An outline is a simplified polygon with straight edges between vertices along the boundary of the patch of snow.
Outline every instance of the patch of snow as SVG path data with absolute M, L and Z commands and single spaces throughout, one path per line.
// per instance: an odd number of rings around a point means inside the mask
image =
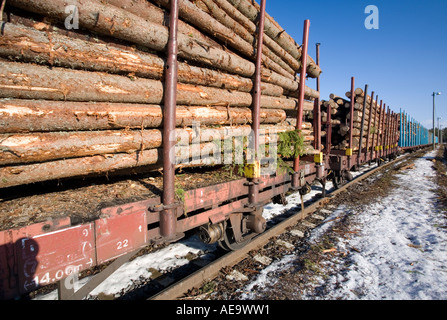
M 364 212 L 345 212 L 350 209 L 342 204 L 339 208 L 331 207 L 333 211 L 319 227 L 312 231 L 309 242 L 318 241 L 341 214 L 350 214 L 354 215 L 361 231 L 349 239 L 341 239 L 336 251 L 349 252 L 350 265 L 346 268 L 346 260 L 325 262 L 333 272 L 329 278 L 316 278 L 320 282 L 314 286 L 325 286 L 325 296 L 316 297 L 311 293 L 305 293 L 304 299 L 385 300 L 426 300 L 447 299 L 447 233 L 445 228 L 439 228 L 439 225 L 445 225 L 445 217 L 435 206 L 436 196 L 433 191 L 437 186 L 434 180 L 435 174 L 431 160 L 437 152 L 432 151 L 416 161 L 414 169 L 400 172 L 397 179 L 397 187 L 388 196 L 373 204 Z M 297 257 L 288 255 L 275 262 L 243 289 L 242 299 L 253 299 L 256 295 L 252 288 L 265 288 L 267 283 L 273 284 L 278 281 L 273 275 L 280 270 L 291 267 L 291 262 Z
M 415 161 L 415 169 L 399 173 L 397 181 L 398 188 L 394 190 L 386 197 L 379 202 L 373 204 L 365 211 L 357 215 L 357 219 L 361 227 L 361 232 L 356 236 L 342 244 L 342 250 L 357 249 L 351 252 L 351 264 L 346 271 L 338 272 L 327 281 L 330 285 L 331 290 L 325 299 L 385 299 L 389 300 L 400 299 L 406 300 L 413 299 L 425 300 L 430 299 L 447 299 L 447 232 L 437 226 L 445 223 L 445 219 L 435 207 L 436 196 L 432 190 L 438 188 L 432 178 L 436 175 L 429 160 L 437 154 L 433 151 L 422 158 Z M 334 263 L 334 267 L 340 267 Z

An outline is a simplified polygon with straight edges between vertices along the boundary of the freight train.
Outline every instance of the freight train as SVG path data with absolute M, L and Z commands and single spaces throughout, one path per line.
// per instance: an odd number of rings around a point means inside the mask
M 301 47 L 265 12 L 265 0 L 260 5 L 247 0 L 205 0 L 192 2 L 184 0 L 95 1 L 8 0 L 4 8 L 0 46 L 0 188 L 2 195 L 0 206 L 0 299 L 12 299 L 52 283 L 59 283 L 61 297 L 76 297 L 66 282 L 70 277 L 84 270 L 112 261 L 114 269 L 147 245 L 177 242 L 188 232 L 197 231 L 204 243 L 217 243 L 226 250 L 238 250 L 267 229 L 262 207 L 271 202 L 283 203 L 288 192 L 308 193 L 314 183 L 321 183 L 324 197 L 328 180 L 338 187 L 352 179 L 351 172 L 366 163 L 391 161 L 403 150 L 412 150 L 431 144 L 430 132 L 403 112 L 394 113 L 365 89 L 357 89 L 353 78 L 346 99 L 333 95 L 326 101 L 321 99 L 319 89 L 320 74 L 318 45 L 316 62 L 308 55 L 309 21 L 305 21 Z M 306 86 L 307 77 L 317 79 L 317 90 Z

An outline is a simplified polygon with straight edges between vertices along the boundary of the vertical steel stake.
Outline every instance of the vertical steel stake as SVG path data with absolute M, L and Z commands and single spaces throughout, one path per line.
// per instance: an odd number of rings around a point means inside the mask
M 160 232 L 162 237 L 168 241 L 175 240 L 182 236 L 176 234 L 176 228 L 177 222 L 176 209 L 174 208 L 175 200 L 175 147 L 176 141 L 175 137 L 176 117 L 177 84 L 178 70 L 177 60 L 178 46 L 177 38 L 178 26 L 179 0 L 171 0 L 170 16 L 169 35 L 167 62 L 165 69 L 165 73 L 164 112 L 163 117 L 164 121 L 163 132 L 163 204 L 166 208 L 160 212 Z
M 304 100 L 305 91 L 305 87 L 307 68 L 307 59 L 308 47 L 310 20 L 305 20 L 304 24 L 303 39 L 303 44 L 301 54 L 301 68 L 299 88 L 299 95 L 298 110 L 296 130 L 301 131 L 302 127 Z M 292 187 L 297 188 L 299 187 L 299 177 L 298 173 L 300 166 L 300 156 L 294 159 L 294 166 L 293 168 L 295 173 L 292 180 Z
M 379 129 L 377 116 L 378 110 L 378 100 L 379 96 L 377 94 L 376 99 L 374 105 L 374 119 L 375 131 L 373 135 L 372 136 L 371 156 L 371 160 L 373 160 L 375 158 L 374 154 L 375 156 L 376 140 L 375 142 L 376 133 L 377 133 Z
M 367 98 L 368 90 L 368 84 L 366 84 L 365 87 L 364 93 L 363 112 L 362 116 L 360 133 L 359 146 L 357 162 L 357 165 L 360 166 L 362 154 L 363 144 L 364 127 L 366 115 Z M 353 114 L 351 114 L 351 118 L 353 118 Z
M 252 115 L 252 127 L 254 138 L 253 136 L 254 156 L 254 167 L 251 171 L 252 175 L 248 179 L 252 181 L 249 186 L 249 202 L 252 204 L 257 204 L 258 202 L 260 171 L 260 158 L 259 153 L 260 141 L 259 143 L 260 135 L 260 117 L 261 93 L 261 80 L 262 56 L 263 42 L 265 19 L 266 0 L 261 0 L 261 6 L 259 15 L 258 34 L 257 40 L 256 63 L 253 94 Z
M 351 170 L 352 166 L 353 145 L 353 138 L 354 120 L 354 116 L 355 94 L 355 79 L 353 76 L 351 79 L 351 101 L 350 112 L 351 116 L 350 118 L 349 143 L 349 147 L 346 151 L 346 156 L 348 156 L 348 170 Z
M 367 135 L 366 148 L 365 155 L 366 159 L 364 160 L 367 160 L 369 154 L 370 140 L 372 120 L 374 96 L 375 92 L 373 91 L 372 90 L 371 96 L 371 100 L 369 112 L 369 120 L 367 130 Z
M 316 98 L 314 102 L 314 130 L 315 140 L 314 147 L 319 153 L 321 150 L 321 113 L 320 98 Z M 320 43 L 316 43 L 316 63 L 318 67 L 320 64 Z M 320 77 L 319 75 L 316 79 L 316 89 L 320 94 Z

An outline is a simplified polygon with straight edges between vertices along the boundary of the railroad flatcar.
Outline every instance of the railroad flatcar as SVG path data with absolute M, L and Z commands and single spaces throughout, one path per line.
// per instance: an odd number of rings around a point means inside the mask
M 89 292 L 75 293 L 67 285 L 67 279 L 83 270 L 115 260 L 112 269 L 128 260 L 137 252 L 148 245 L 176 242 L 191 231 L 197 231 L 205 243 L 218 243 L 224 250 L 238 250 L 267 229 L 262 207 L 271 202 L 283 203 L 288 192 L 308 193 L 314 183 L 321 183 L 324 197 L 327 181 L 332 180 L 337 188 L 352 178 L 350 172 L 363 164 L 393 159 L 403 148 L 425 146 L 427 131 L 409 121 L 405 114 L 387 110 L 365 90 L 357 90 L 352 79 L 345 115 L 337 120 L 337 99 L 321 101 L 319 89 L 320 68 L 318 46 L 316 62 L 308 55 L 309 21 L 304 22 L 302 47 L 298 45 L 265 11 L 265 0 L 260 5 L 248 0 L 189 1 L 183 0 L 108 0 L 102 1 L 8 0 L 4 9 L 0 45 L 0 189 L 2 193 L 0 207 L 0 299 L 12 299 L 52 283 L 60 283 L 61 297 L 81 298 Z M 348 137 L 344 146 L 335 143 L 337 121 L 344 124 Z M 317 90 L 306 85 L 307 77 L 317 79 Z

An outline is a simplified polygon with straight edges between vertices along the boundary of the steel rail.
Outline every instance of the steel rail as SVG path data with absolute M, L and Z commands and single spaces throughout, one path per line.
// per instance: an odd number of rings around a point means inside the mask
M 185 278 L 148 299 L 149 300 L 175 300 L 192 288 L 201 286 L 204 283 L 216 277 L 222 268 L 232 266 L 247 258 L 249 252 L 260 248 L 269 242 L 269 239 L 282 233 L 288 228 L 296 224 L 314 212 L 320 207 L 329 202 L 332 198 L 346 190 L 354 184 L 362 181 L 379 171 L 386 169 L 390 166 L 397 162 L 406 159 L 412 155 L 408 154 L 364 173 L 338 189 L 329 193 L 328 197 L 318 200 L 299 212 L 267 230 L 262 234 L 255 238 L 243 248 L 234 252 L 230 252 Z

